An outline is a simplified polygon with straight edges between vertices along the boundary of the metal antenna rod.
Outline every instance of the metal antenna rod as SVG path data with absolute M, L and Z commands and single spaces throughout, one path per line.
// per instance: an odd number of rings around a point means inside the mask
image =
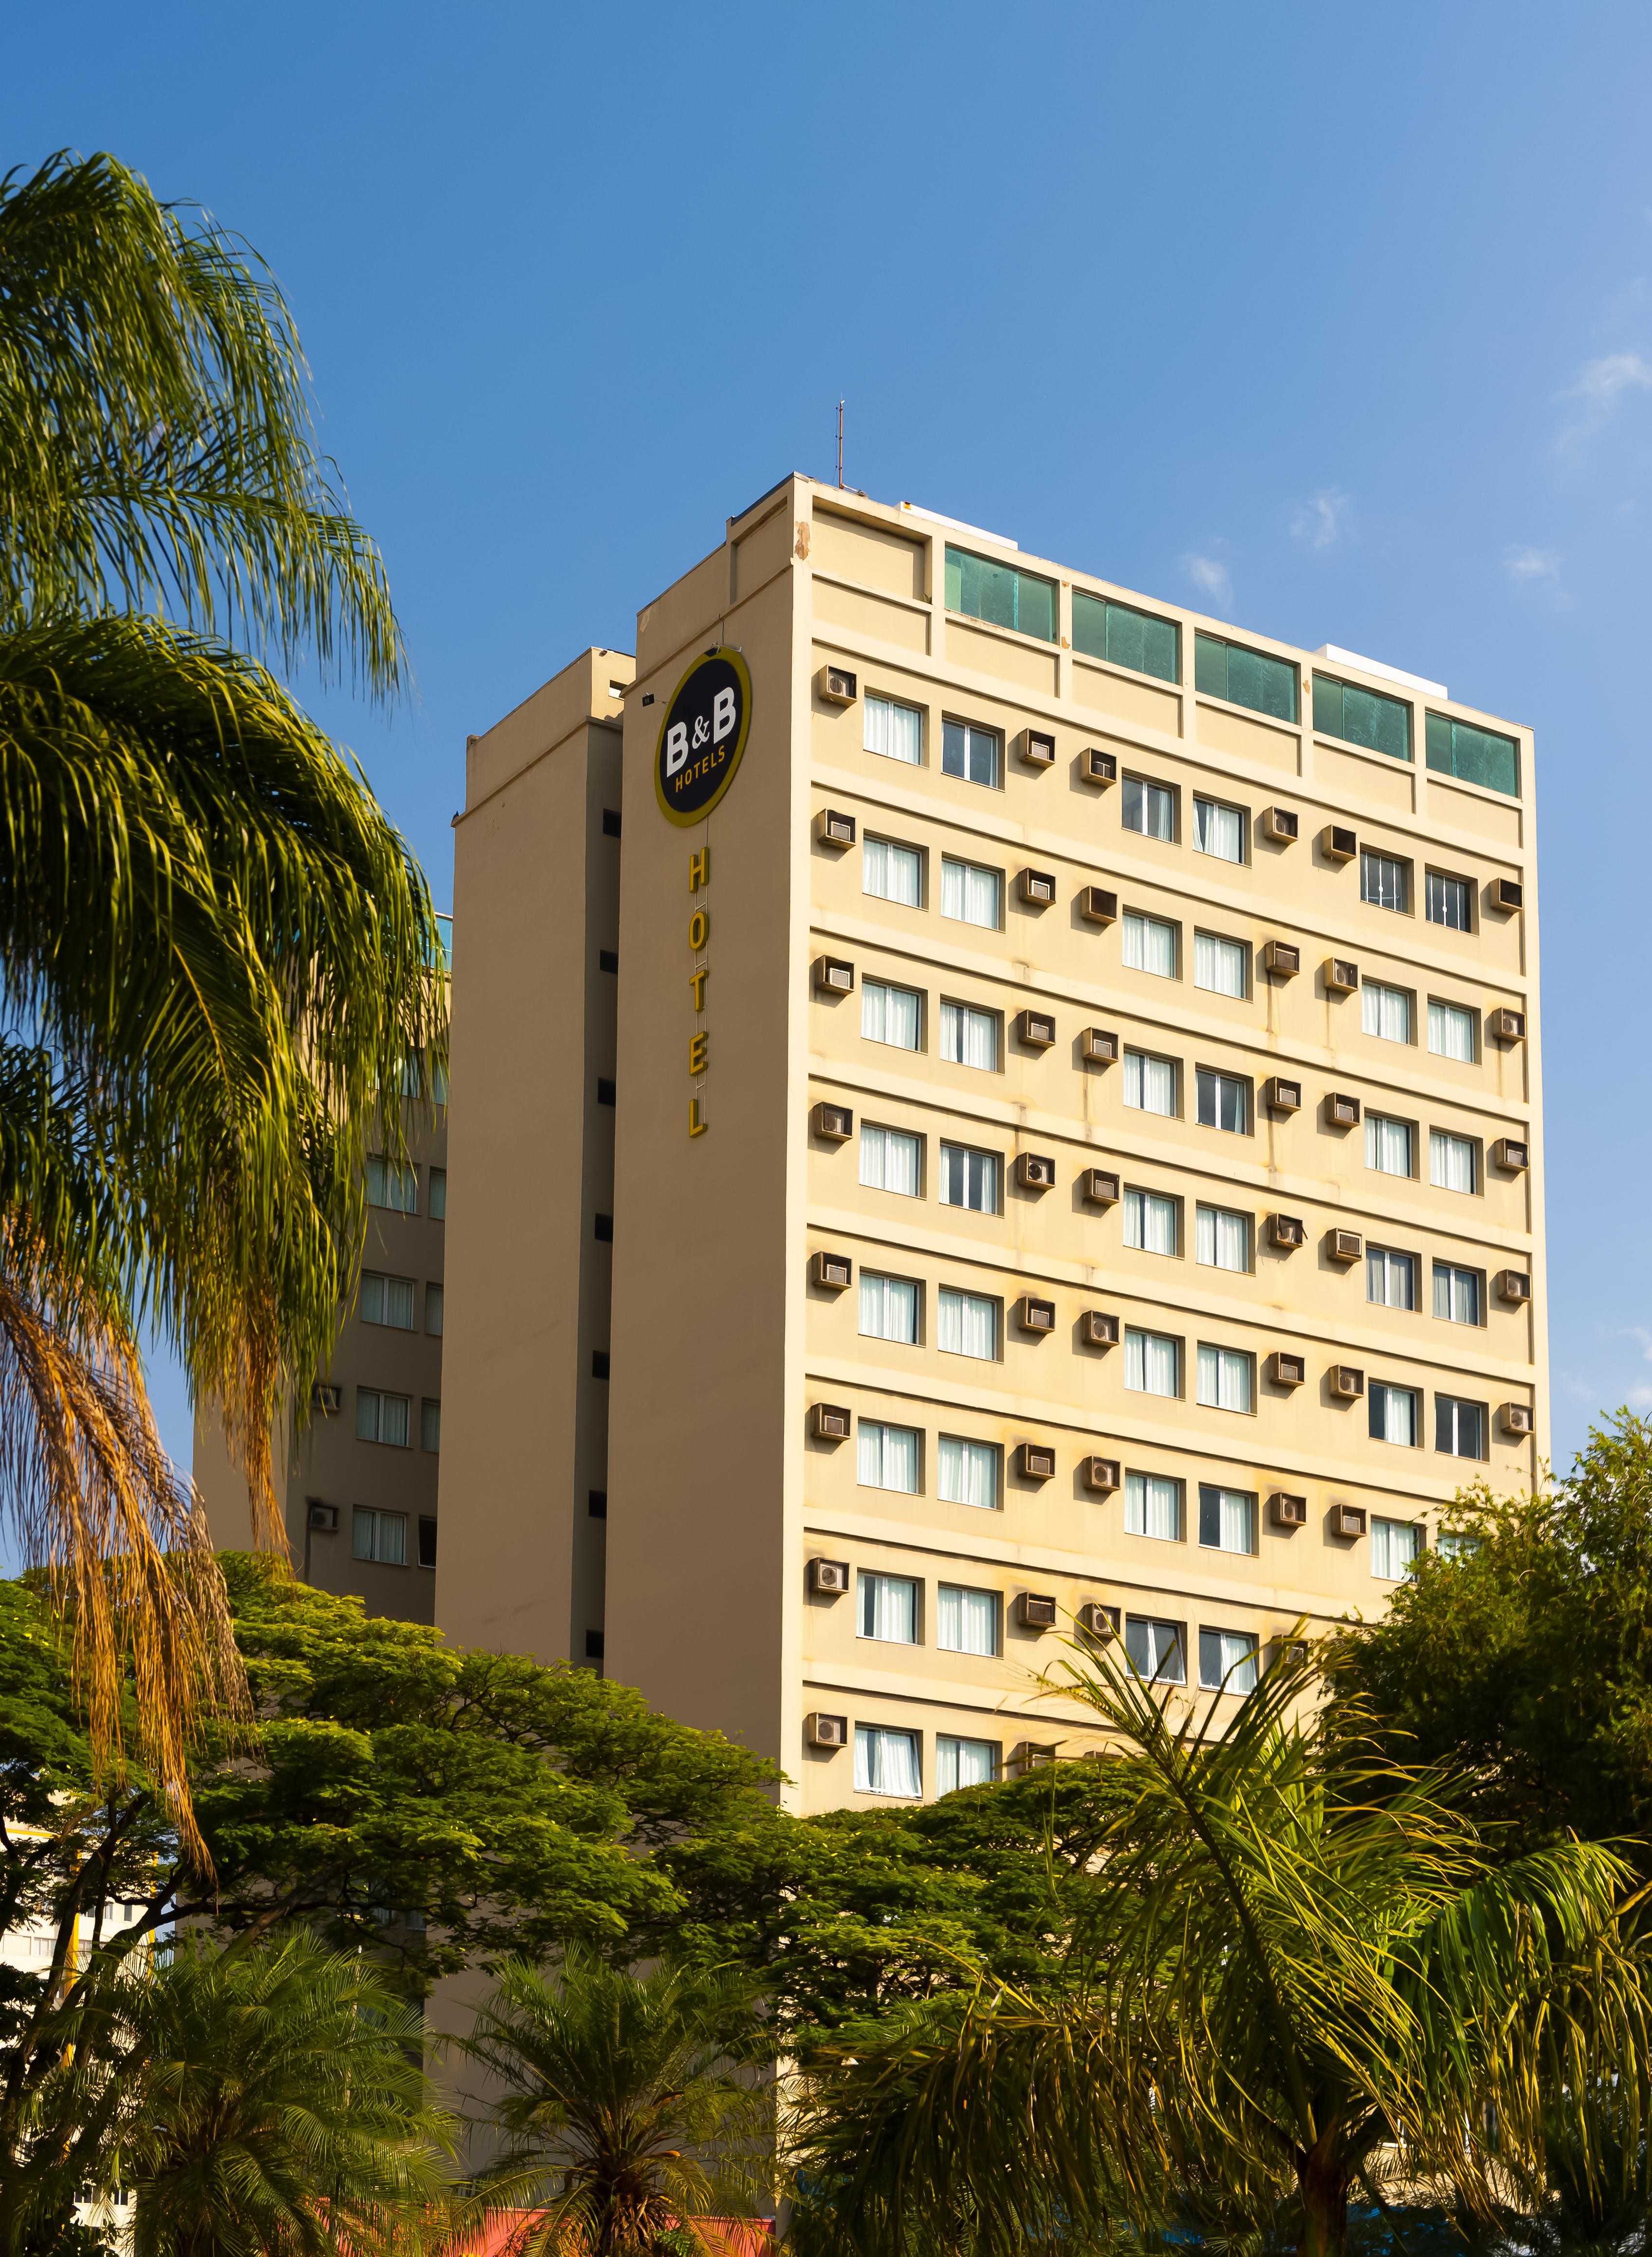
M 837 410 L 837 485 L 840 490 L 844 489 L 843 463 L 843 433 L 844 400 L 840 397 Z

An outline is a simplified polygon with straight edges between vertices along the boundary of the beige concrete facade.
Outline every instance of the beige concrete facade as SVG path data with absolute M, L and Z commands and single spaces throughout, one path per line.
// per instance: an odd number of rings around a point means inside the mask
M 679 1718 L 729 1730 L 783 1764 L 799 1808 L 859 1801 L 855 1767 L 934 1794 L 953 1764 L 1010 1765 L 1022 1746 L 1084 1746 L 1082 1716 L 1032 1694 L 1060 1648 L 1022 1598 L 1053 1599 L 1059 1632 L 1086 1603 L 1178 1631 L 1191 1683 L 1215 1631 L 1266 1650 L 1289 1626 L 1384 1607 L 1414 1527 L 1436 1544 L 1460 1485 L 1523 1483 L 1547 1451 L 1533 761 L 1529 733 L 1347 654 L 1312 654 L 1014 551 L 983 533 L 791 478 L 727 526 L 724 542 L 639 614 L 636 662 L 591 652 L 473 746 L 456 870 L 454 1223 L 438 1620 L 461 1639 L 594 1660 Z M 751 676 L 749 739 L 726 796 L 692 828 L 666 820 L 654 783 L 662 718 L 687 667 L 719 647 L 739 651 Z M 1313 727 L 1315 675 L 1407 708 L 1408 758 Z M 1514 742 L 1520 790 L 1506 793 L 1429 767 L 1429 715 Z M 1087 654 L 1101 600 L 1177 630 L 1177 681 Z M 1195 688 L 1198 636 L 1270 660 L 1293 721 Z M 948 724 L 967 725 L 985 782 L 947 772 Z M 944 1200 L 958 1169 L 942 1147 L 976 1155 L 977 1207 Z M 1032 633 L 980 617 L 1019 584 Z M 847 1592 L 818 1590 L 814 1560 L 847 1566 Z M 848 1746 L 816 1745 L 814 1718 L 845 1720 Z M 947 604 L 947 548 L 975 560 Z M 819 1406 L 849 1413 L 846 1440 L 820 1433 Z M 820 1281 L 814 1256 L 849 1265 L 847 1288 Z M 1280 1525 L 1274 1497 L 1305 1499 L 1301 1525 Z M 1481 1455 L 1440 1449 L 1443 1420 Z

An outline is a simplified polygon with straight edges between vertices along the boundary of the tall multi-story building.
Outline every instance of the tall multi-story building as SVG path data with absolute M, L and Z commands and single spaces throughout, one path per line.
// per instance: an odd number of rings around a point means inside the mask
M 1072 1623 L 1117 1633 L 1145 1669 L 1237 1699 L 1291 1626 L 1380 1610 L 1421 1546 L 1450 1547 L 1459 1488 L 1530 1481 L 1546 1440 L 1532 743 L 1528 732 L 1451 700 L 1444 687 L 1329 647 L 1311 654 L 1029 555 L 992 534 L 791 477 L 728 522 L 720 544 L 640 612 L 635 660 L 590 651 L 471 746 L 456 867 L 453 1196 L 439 1622 L 462 1639 L 597 1663 L 684 1721 L 722 1728 L 780 1760 L 801 1808 L 940 1791 L 1086 1742 L 1083 1711 L 1037 1692 Z

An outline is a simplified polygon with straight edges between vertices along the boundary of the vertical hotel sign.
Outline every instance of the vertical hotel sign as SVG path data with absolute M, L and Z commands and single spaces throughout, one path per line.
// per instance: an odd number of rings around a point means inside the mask
M 748 733 L 752 699 L 750 675 L 741 653 L 720 646 L 702 654 L 681 677 L 662 721 L 656 751 L 655 785 L 659 806 L 668 820 L 684 828 L 704 820 L 721 800 L 737 771 Z M 698 902 L 690 914 L 687 936 L 691 967 L 687 979 L 698 1025 L 690 1037 L 688 1067 L 691 1082 L 702 1084 L 709 1071 L 709 1029 L 705 1025 L 711 925 L 709 906 Z M 693 897 L 709 888 L 711 871 L 709 842 L 690 857 L 689 891 Z M 691 1095 L 688 1133 L 691 1138 L 705 1133 L 708 1123 L 701 1118 L 701 1096 Z

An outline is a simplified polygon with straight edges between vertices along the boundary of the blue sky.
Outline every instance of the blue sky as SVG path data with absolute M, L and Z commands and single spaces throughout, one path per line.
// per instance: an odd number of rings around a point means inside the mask
M 720 536 L 722 520 L 790 469 L 830 475 L 835 400 L 847 395 L 849 482 L 995 527 L 1043 554 L 1313 647 L 1328 640 L 1448 683 L 1455 695 L 1534 725 L 1539 746 L 1555 1448 L 1563 1465 L 1601 1409 L 1652 1400 L 1647 1163 L 1647 597 L 1652 555 L 1652 158 L 1645 133 L 1652 10 L 1613 5 L 1184 6 L 541 6 L 103 4 L 16 11 L 0 96 L 4 162 L 29 166 L 59 145 L 112 149 L 167 196 L 201 201 L 263 251 L 290 297 L 313 366 L 323 438 L 386 555 L 420 688 L 389 716 L 298 685 L 358 755 L 446 903 L 464 742 L 588 642 L 628 647 L 637 606 Z M 174 1376 L 156 1373 L 166 1432 L 187 1457 L 188 1413 Z

